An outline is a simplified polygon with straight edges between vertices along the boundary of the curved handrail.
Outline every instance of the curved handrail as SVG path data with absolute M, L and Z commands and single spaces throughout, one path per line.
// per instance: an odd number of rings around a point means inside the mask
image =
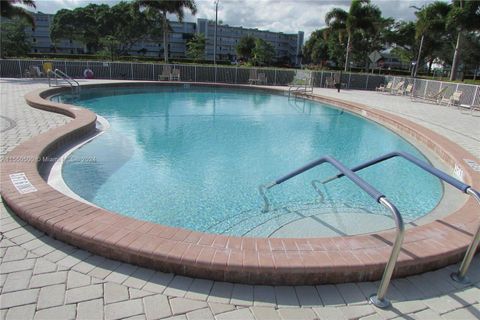
M 58 69 L 54 69 L 56 70 L 49 70 L 48 72 L 49 78 L 49 86 L 51 86 L 50 79 L 50 74 L 52 74 L 55 76 L 56 84 L 57 86 L 58 84 L 58 78 L 60 78 L 67 82 L 73 91 L 74 91 L 74 88 L 80 89 L 80 85 L 79 82 L 72 78 L 68 75 L 62 71 Z
M 394 151 L 354 167 L 351 170 L 355 172 L 395 157 L 401 157 L 407 160 L 440 179 L 458 189 L 464 193 L 473 197 L 480 205 L 480 193 L 470 186 L 440 170 L 406 152 L 398 151 Z M 467 272 L 474 255 L 480 243 L 480 224 L 477 230 L 473 237 L 472 241 L 468 247 L 463 260 L 457 272 L 451 274 L 452 279 L 458 282 L 465 283 L 470 283 L 466 275 Z M 322 181 L 324 184 L 344 176 L 343 172 Z
M 79 86 L 80 86 L 79 82 L 74 79 L 67 74 L 61 70 L 59 69 L 55 69 L 54 72 L 55 73 L 61 74 L 59 75 L 63 77 L 61 78 L 67 79 L 76 83 L 78 87 Z
M 370 300 L 375 306 L 382 308 L 386 308 L 391 305 L 390 301 L 385 298 L 386 294 L 403 241 L 405 230 L 403 219 L 400 213 L 393 203 L 388 200 L 385 195 L 380 192 L 356 174 L 350 169 L 334 158 L 330 156 L 325 156 L 310 163 L 268 184 L 259 186 L 260 192 L 265 202 L 264 210 L 268 210 L 270 206 L 266 195 L 266 191 L 300 174 L 326 162 L 338 169 L 343 175 L 347 177 L 359 187 L 373 198 L 377 202 L 390 210 L 396 223 L 397 233 L 388 262 L 387 262 L 377 294 L 371 295 Z

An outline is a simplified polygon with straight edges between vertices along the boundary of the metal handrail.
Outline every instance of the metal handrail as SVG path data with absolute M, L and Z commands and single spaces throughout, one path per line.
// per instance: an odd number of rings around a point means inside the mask
M 380 204 L 391 211 L 393 217 L 396 223 L 397 233 L 388 262 L 387 262 L 377 294 L 372 295 L 370 298 L 371 303 L 380 308 L 386 308 L 390 306 L 391 302 L 385 298 L 386 294 L 404 238 L 405 228 L 402 216 L 394 204 L 389 201 L 385 196 L 343 164 L 331 156 L 325 156 L 306 165 L 290 173 L 285 176 L 270 183 L 259 187 L 259 190 L 265 202 L 264 207 L 264 211 L 269 209 L 270 205 L 266 195 L 266 191 L 300 174 L 317 166 L 327 162 L 336 168 L 346 176 L 359 187 L 368 194 Z
M 395 151 L 384 155 L 359 165 L 351 169 L 354 172 L 358 171 L 384 161 L 396 157 L 401 157 L 407 160 L 440 179 L 458 189 L 464 193 L 469 195 L 476 199 L 480 206 L 480 193 L 468 185 L 440 170 L 431 166 L 427 163 L 419 159 L 408 153 L 399 151 Z M 456 281 L 461 283 L 468 284 L 470 282 L 466 274 L 475 253 L 480 243 L 480 224 L 477 230 L 473 237 L 472 241 L 468 247 L 465 255 L 457 272 L 451 274 L 451 278 Z M 324 184 L 344 176 L 345 174 L 341 173 L 322 181 Z
M 298 79 L 306 82 L 303 84 L 294 84 L 290 85 L 288 92 L 289 97 L 292 92 L 301 92 L 301 91 L 305 92 L 310 91 L 308 92 L 313 92 L 313 86 L 312 75 L 309 76 L 311 77 L 307 77 L 303 79 Z M 307 89 L 307 85 L 309 89 L 308 91 Z
M 72 78 L 68 75 L 62 71 L 58 69 L 54 69 L 56 70 L 49 70 L 49 78 L 48 76 L 49 82 L 49 86 L 51 86 L 50 78 L 50 74 L 53 74 L 55 77 L 56 85 L 58 85 L 58 78 L 60 78 L 67 82 L 73 91 L 74 91 L 74 88 L 80 89 L 80 85 L 79 82 Z

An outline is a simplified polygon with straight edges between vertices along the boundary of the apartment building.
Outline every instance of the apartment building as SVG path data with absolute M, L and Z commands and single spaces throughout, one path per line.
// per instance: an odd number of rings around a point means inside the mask
M 187 42 L 192 38 L 196 31 L 196 24 L 191 22 L 185 22 L 169 21 L 170 29 L 167 42 L 168 50 L 167 50 L 169 58 L 185 58 L 186 56 Z M 163 57 L 164 53 L 164 48 L 162 40 L 160 38 L 158 42 L 146 41 L 142 41 L 134 45 L 129 52 L 130 55 L 137 55 L 141 54 L 147 56 Z
M 237 57 L 235 48 L 241 38 L 248 35 L 263 39 L 274 46 L 277 60 L 286 64 L 299 65 L 304 35 L 301 30 L 296 34 L 287 34 L 240 27 L 234 27 L 222 24 L 217 26 L 217 60 L 237 61 Z M 184 22 L 170 21 L 171 30 L 167 40 L 169 58 L 186 58 L 187 42 L 197 33 L 202 33 L 206 36 L 205 60 L 213 60 L 214 33 L 215 23 L 206 19 L 198 19 L 196 23 L 192 22 Z M 81 54 L 86 53 L 85 45 L 70 39 L 63 39 L 54 45 L 50 37 L 50 28 L 54 14 L 34 13 L 36 29 L 29 27 L 25 30 L 31 41 L 33 53 L 52 53 Z M 163 43 L 160 38 L 157 42 L 149 41 L 143 41 L 134 45 L 129 52 L 130 55 L 142 55 L 156 57 L 163 57 L 164 51 Z
M 79 54 L 84 53 L 84 44 L 68 39 L 63 39 L 54 45 L 50 37 L 50 27 L 53 21 L 54 14 L 46 14 L 39 12 L 33 14 L 35 21 L 35 28 L 29 26 L 25 28 L 25 32 L 31 43 L 32 53 L 52 53 L 56 52 L 60 53 Z
M 247 36 L 251 36 L 262 39 L 272 44 L 275 49 L 276 54 L 275 58 L 279 61 L 284 61 L 289 64 L 298 65 L 301 63 L 301 55 L 304 38 L 304 34 L 301 30 L 296 34 L 286 34 L 279 32 L 274 32 L 248 28 L 236 27 L 223 24 L 217 26 L 217 43 L 216 54 L 218 60 L 222 60 L 237 61 L 236 46 L 241 38 Z M 205 60 L 213 60 L 214 50 L 215 22 L 207 19 L 197 19 L 197 33 L 204 34 L 206 39 Z

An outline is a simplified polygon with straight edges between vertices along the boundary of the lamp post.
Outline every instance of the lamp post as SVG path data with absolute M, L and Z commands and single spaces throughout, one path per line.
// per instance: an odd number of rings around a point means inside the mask
M 218 8 L 219 0 L 215 0 L 215 20 L 214 37 L 214 52 L 213 56 L 214 61 L 214 65 L 216 65 L 216 56 L 217 38 L 217 33 L 218 15 Z
M 415 67 L 414 74 L 413 76 L 416 78 L 420 62 L 422 49 L 424 40 L 424 36 L 422 33 L 419 50 Z

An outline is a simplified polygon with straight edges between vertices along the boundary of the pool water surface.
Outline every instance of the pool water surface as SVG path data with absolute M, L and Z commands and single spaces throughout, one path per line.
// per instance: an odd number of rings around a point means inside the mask
M 259 91 L 188 86 L 148 87 L 141 88 L 100 88 L 83 90 L 79 97 L 62 96 L 55 99 L 87 108 L 108 120 L 110 128 L 103 134 L 73 152 L 72 159 L 95 159 L 95 161 L 65 161 L 62 171 L 63 178 L 71 190 L 96 205 L 137 219 L 206 232 L 242 236 L 271 237 L 301 237 L 331 235 L 317 231 L 323 228 L 339 235 L 359 233 L 394 227 L 389 213 L 347 179 L 340 179 L 326 185 L 315 182 L 336 173 L 335 169 L 326 164 L 294 178 L 267 192 L 273 207 L 270 212 L 262 212 L 263 201 L 258 191 L 259 185 L 272 181 L 309 162 L 325 155 L 331 155 L 350 167 L 393 150 L 406 151 L 422 159 L 427 160 L 415 147 L 398 135 L 378 124 L 341 110 L 318 102 Z M 398 208 L 407 222 L 415 220 L 431 211 L 440 201 L 443 191 L 439 180 L 398 157 L 363 171 L 358 174 L 387 196 Z

